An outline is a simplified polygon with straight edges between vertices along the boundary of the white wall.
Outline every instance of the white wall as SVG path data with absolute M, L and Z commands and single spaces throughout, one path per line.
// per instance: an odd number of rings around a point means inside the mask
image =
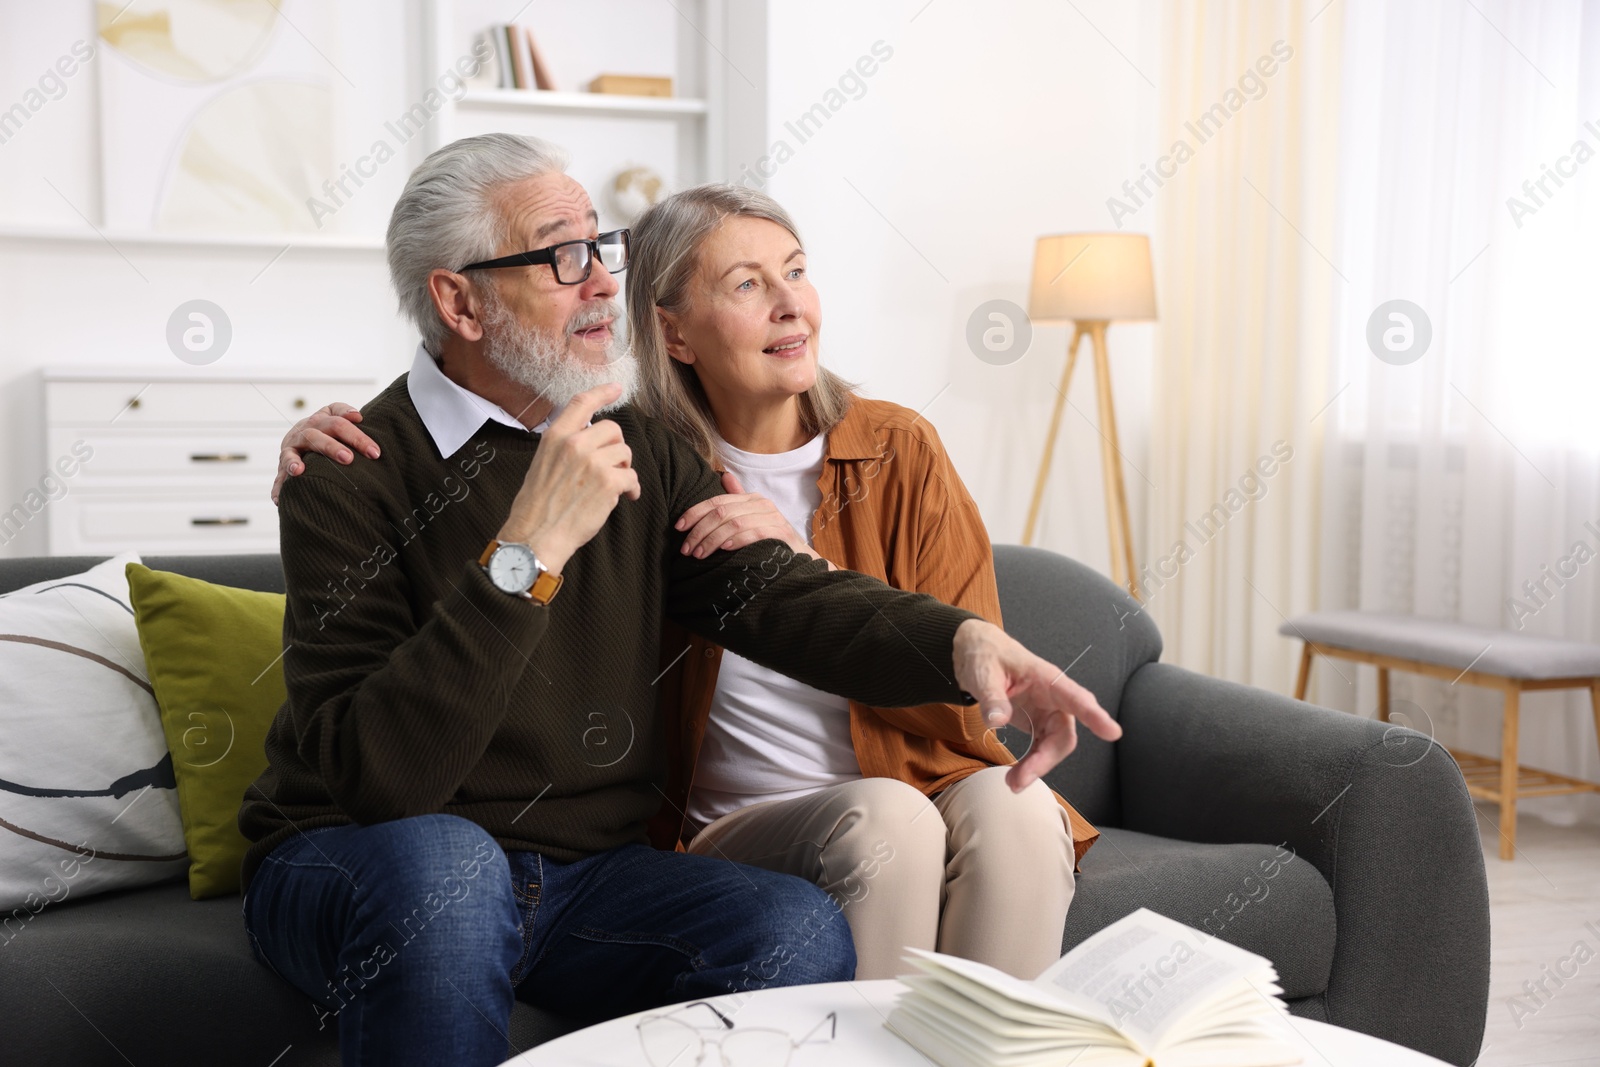
M 919 0 L 874 4 L 850 0 L 769 5 L 768 144 L 785 139 L 794 153 L 762 187 L 794 213 L 808 244 L 812 274 L 824 297 L 824 361 L 873 395 L 925 410 L 978 503 L 995 542 L 1019 541 L 1070 333 L 1066 326 L 1038 327 L 1026 355 L 1007 366 L 976 359 L 965 338 L 969 316 L 980 303 L 1000 297 L 1026 307 L 1034 238 L 1046 233 L 1111 229 L 1104 202 L 1149 157 L 1156 134 L 1157 93 L 1138 71 L 1157 81 L 1158 8 L 1151 2 L 1028 0 Z M 1107 570 L 1108 557 L 1092 374 L 1085 345 L 1068 395 L 1054 466 L 1035 542 Z M 1152 325 L 1113 325 L 1109 337 L 1121 444 L 1131 464 L 1145 471 Z M 803 144 L 784 126 L 816 104 L 879 40 L 894 51 L 858 92 Z M 1135 531 L 1141 528 L 1145 482 L 1130 466 L 1125 471 Z
M 729 179 L 781 137 L 796 150 L 764 186 L 795 214 L 806 236 L 825 309 L 825 360 L 870 393 L 922 410 L 943 437 L 998 542 L 1018 540 L 1069 333 L 1066 327 L 1039 327 L 1025 356 L 1005 367 L 978 361 L 964 341 L 968 317 L 979 303 L 998 296 L 1025 305 L 1034 236 L 1045 233 L 1109 228 L 1104 201 L 1153 153 L 1156 94 L 1139 71 L 1155 80 L 1158 30 L 1155 1 L 1079 0 L 1075 7 L 1052 0 L 897 0 L 890 2 L 728 0 L 736 30 L 723 76 L 736 120 L 728 135 Z M 379 250 L 294 247 L 264 271 L 282 245 L 236 248 L 18 238 L 17 227 L 83 227 L 99 200 L 97 98 L 93 62 L 0 149 L 0 511 L 18 498 L 43 470 L 37 372 L 53 364 L 172 364 L 163 339 L 167 315 L 180 302 L 201 296 L 221 304 L 234 322 L 230 366 L 314 366 L 389 380 L 408 364 L 413 335 L 397 318 Z M 425 73 L 419 3 L 339 0 L 335 41 L 321 43 L 357 87 L 339 89 L 360 106 L 340 130 L 336 159 L 354 159 L 371 139 L 360 114 L 376 123 L 410 104 Z M 1037 542 L 1105 569 L 1108 555 L 1089 360 L 1080 359 Z M 8 107 L 75 39 L 94 41 L 89 5 L 0 0 L 0 108 Z M 1150 326 L 1113 326 L 1111 348 L 1134 529 L 1141 528 L 1148 410 Z M 880 40 L 894 53 L 803 145 L 783 127 L 818 102 Z M 414 158 L 390 164 L 332 228 L 376 234 Z M 0 554 L 41 553 L 43 523 L 34 525 Z

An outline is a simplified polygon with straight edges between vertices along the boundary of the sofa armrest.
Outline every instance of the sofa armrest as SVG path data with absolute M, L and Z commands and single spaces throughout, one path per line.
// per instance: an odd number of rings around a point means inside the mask
M 1149 664 L 1136 671 L 1124 691 L 1120 720 L 1126 733 L 1116 746 L 1123 824 L 1127 829 L 1197 842 L 1285 843 L 1319 870 L 1332 889 L 1338 933 L 1327 998 L 1328 1021 L 1412 1047 L 1460 1065 L 1477 1058 L 1486 1020 L 1489 970 L 1489 908 L 1483 853 L 1472 805 L 1458 766 L 1441 745 L 1416 731 L 1310 705 L 1264 690 L 1215 679 L 1167 664 Z

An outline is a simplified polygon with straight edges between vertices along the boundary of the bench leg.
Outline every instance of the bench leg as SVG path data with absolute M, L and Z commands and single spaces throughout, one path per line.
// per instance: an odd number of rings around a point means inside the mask
M 1600 680 L 1592 680 L 1590 686 L 1591 702 L 1597 738 L 1600 742 Z
M 1509 687 L 1505 693 L 1501 763 L 1500 810 L 1500 859 L 1512 860 L 1515 854 L 1518 765 L 1518 723 L 1520 690 Z
M 1305 641 L 1298 670 L 1294 693 L 1295 700 L 1304 700 L 1308 685 L 1311 666 L 1314 653 L 1310 641 Z M 1596 686 L 1595 692 L 1597 724 L 1600 724 L 1600 686 Z
M 1390 722 L 1390 687 L 1389 668 L 1379 666 L 1377 670 L 1377 712 L 1379 721 Z

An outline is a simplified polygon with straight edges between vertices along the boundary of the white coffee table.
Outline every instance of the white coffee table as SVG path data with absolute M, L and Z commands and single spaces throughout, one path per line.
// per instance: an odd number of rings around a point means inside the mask
M 929 1067 L 931 1061 L 883 1026 L 884 1019 L 905 988 L 895 979 L 785 987 L 711 999 L 720 1011 L 732 1018 L 736 1027 L 757 1026 L 781 1029 L 798 1039 L 830 1012 L 838 1012 L 837 1036 L 832 1042 L 808 1044 L 795 1051 L 789 1067 Z M 1379 1039 L 1318 1022 L 1295 1018 L 1283 1022 L 1285 1037 L 1302 1049 L 1305 1067 L 1445 1067 L 1442 1061 Z M 557 1038 L 513 1058 L 503 1067 L 538 1067 L 545 1064 L 566 1067 L 648 1067 L 634 1024 L 645 1012 L 610 1020 Z M 701 1067 L 722 1067 L 715 1051 L 708 1048 Z M 714 1016 L 699 1007 L 692 1019 L 715 1026 Z

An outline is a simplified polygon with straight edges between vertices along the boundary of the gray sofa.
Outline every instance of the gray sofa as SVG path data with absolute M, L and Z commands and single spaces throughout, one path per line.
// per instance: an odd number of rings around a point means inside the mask
M 1486 1019 L 1490 929 L 1484 865 L 1473 812 L 1458 768 L 1443 749 L 1424 736 L 1158 663 L 1162 641 L 1149 616 L 1108 580 L 1078 563 L 1038 549 L 996 546 L 996 564 L 1007 628 L 1029 647 L 1070 670 L 1126 728 L 1115 745 L 1080 732 L 1080 747 L 1050 779 L 1103 832 L 1088 855 L 1063 936 L 1063 951 L 1138 906 L 1146 906 L 1273 959 L 1294 1013 L 1360 1030 L 1465 1066 L 1477 1057 Z M 332 1028 L 319 1032 L 311 1003 L 251 959 L 235 898 L 193 902 L 180 882 L 68 902 L 45 910 L 0 951 L 0 1046 L 4 1062 L 77 1065 L 234 1064 L 287 1067 L 339 1062 Z M 149 565 L 225 584 L 282 591 L 282 572 L 275 556 L 150 558 Z M 83 570 L 95 561 L 79 557 L 0 560 L 0 592 Z M 567 1022 L 528 1004 L 516 1006 L 510 1040 L 524 1050 L 569 1029 Z M 1008 728 L 1006 741 L 1020 752 L 1027 736 Z

